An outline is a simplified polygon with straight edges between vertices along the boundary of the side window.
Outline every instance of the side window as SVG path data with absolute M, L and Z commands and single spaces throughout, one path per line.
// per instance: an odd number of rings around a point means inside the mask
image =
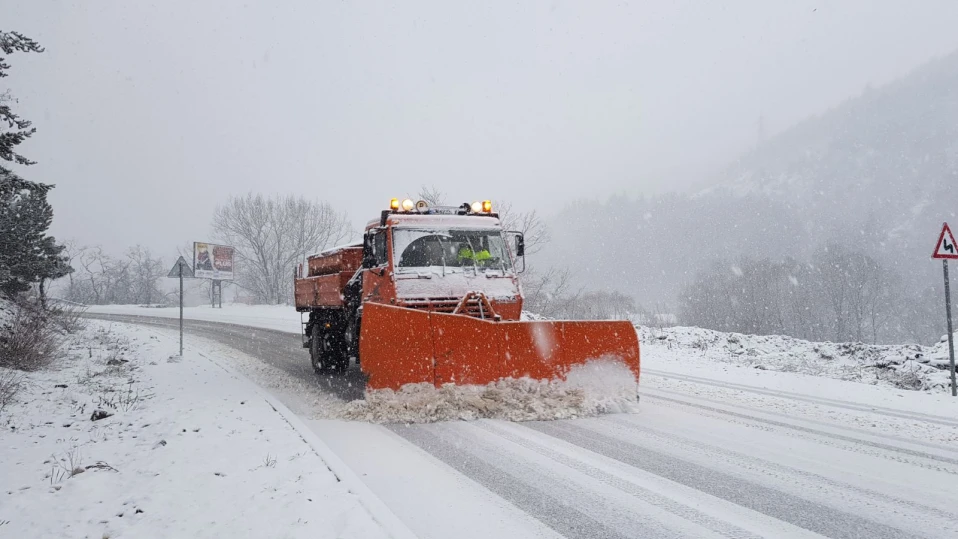
M 374 257 L 376 266 L 385 266 L 388 262 L 388 255 L 386 245 L 386 232 L 383 230 L 376 233 L 373 238 Z

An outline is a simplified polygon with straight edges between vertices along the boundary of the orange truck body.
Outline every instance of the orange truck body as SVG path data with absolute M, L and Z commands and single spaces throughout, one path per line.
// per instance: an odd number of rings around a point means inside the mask
M 505 378 L 528 377 L 539 380 L 564 380 L 571 369 L 597 359 L 624 363 L 638 381 L 640 370 L 639 342 L 634 328 L 629 321 L 521 321 L 522 297 L 516 266 L 523 256 L 522 235 L 503 231 L 496 213 L 471 211 L 468 203 L 456 208 L 426 209 L 423 203 L 412 211 L 384 211 L 380 219 L 368 223 L 362 243 L 332 249 L 309 257 L 294 276 L 296 309 L 310 316 L 304 324 L 304 347 L 309 348 L 314 368 L 320 373 L 343 372 L 353 356 L 367 377 L 366 389 L 398 389 L 407 384 L 489 384 Z M 462 245 L 469 245 L 467 253 L 480 252 L 479 258 L 462 258 Z M 517 238 L 514 245 L 507 240 L 508 235 Z

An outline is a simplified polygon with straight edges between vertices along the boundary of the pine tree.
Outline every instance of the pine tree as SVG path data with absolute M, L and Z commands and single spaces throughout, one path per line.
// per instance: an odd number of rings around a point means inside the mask
M 45 235 L 52 221 L 53 211 L 47 200 L 47 193 L 54 186 L 24 180 L 5 167 L 0 166 L 0 293 L 10 296 L 28 290 L 32 284 L 39 284 L 41 298 L 43 302 L 46 281 L 64 276 L 73 271 L 64 253 L 64 246 L 58 245 L 53 237 Z M 8 91 L 0 94 L 0 159 L 22 165 L 30 165 L 35 163 L 16 152 L 14 148 L 36 132 L 29 121 L 22 119 L 9 107 L 15 100 Z M 16 32 L 0 32 L 0 50 L 7 55 L 17 52 L 44 52 L 38 43 Z M 6 72 L 10 67 L 5 58 L 0 56 L 0 78 L 8 76 Z
M 46 280 L 52 280 L 66 275 L 72 271 L 64 252 L 64 246 L 57 244 L 52 236 L 47 236 L 46 232 L 52 222 L 53 210 L 47 200 L 47 193 L 53 186 L 23 180 L 10 172 L 0 171 L 0 258 L 0 292 L 9 296 L 28 290 L 33 283 L 44 284 Z
M 0 124 L 6 124 L 6 130 L 0 132 L 0 158 L 23 165 L 35 164 L 34 162 L 19 154 L 14 151 L 15 147 L 34 134 L 36 130 L 29 121 L 22 119 L 12 111 L 10 106 L 15 100 L 8 91 L 0 94 Z M 35 52 L 40 53 L 45 50 L 35 41 L 17 32 L 6 32 L 0 31 L 0 48 L 6 56 L 18 52 Z M 9 76 L 6 72 L 10 67 L 5 57 L 0 57 L 0 79 Z M 0 171 L 9 172 L 6 168 L 0 165 Z

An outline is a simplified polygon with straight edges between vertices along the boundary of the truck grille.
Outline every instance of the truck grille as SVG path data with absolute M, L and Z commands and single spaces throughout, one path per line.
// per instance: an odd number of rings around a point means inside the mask
M 462 315 L 480 319 L 499 319 L 487 298 L 482 293 L 468 293 L 464 298 L 445 297 L 441 298 L 423 298 L 407 299 L 402 302 L 405 307 L 434 312 Z
M 446 298 L 410 298 L 402 300 L 402 306 L 410 308 L 432 312 L 451 313 L 455 310 L 462 298 L 444 297 Z

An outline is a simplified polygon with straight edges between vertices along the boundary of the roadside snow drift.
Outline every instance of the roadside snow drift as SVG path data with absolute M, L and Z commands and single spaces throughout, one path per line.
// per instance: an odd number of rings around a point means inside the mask
M 258 305 L 224 304 L 222 308 L 212 308 L 208 305 L 184 308 L 184 318 L 187 319 L 227 323 L 299 334 L 302 332 L 301 315 L 290 305 Z M 179 318 L 179 307 L 152 307 L 133 305 L 94 305 L 87 308 L 87 312 L 94 314 L 109 314 L 169 318 Z
M 946 336 L 934 346 L 908 345 L 874 345 L 859 343 L 812 342 L 779 335 L 761 336 L 722 332 L 693 327 L 648 328 L 640 326 L 637 330 L 645 358 L 655 358 L 657 365 L 664 366 L 669 362 L 690 363 L 702 362 L 732 364 L 762 370 L 797 373 L 911 390 L 949 391 L 950 371 Z
M 340 415 L 344 419 L 384 423 L 396 422 L 419 423 L 452 420 L 471 420 L 486 418 L 520 421 L 566 419 L 632 411 L 636 410 L 637 385 L 631 371 L 619 361 L 597 360 L 572 368 L 566 381 L 543 381 L 527 378 L 502 380 L 483 386 L 446 384 L 439 388 L 429 383 L 409 384 L 396 391 L 389 389 L 367 391 L 365 400 L 353 401 L 345 404 Z
M 177 343 L 149 329 L 94 321 L 74 339 L 55 370 L 26 373 L 24 385 L 15 402 L 0 413 L 0 537 L 230 537 L 375 538 L 388 536 L 367 510 L 359 494 L 352 492 L 294 427 L 246 380 L 238 378 L 204 357 L 189 353 L 183 358 L 176 357 Z

